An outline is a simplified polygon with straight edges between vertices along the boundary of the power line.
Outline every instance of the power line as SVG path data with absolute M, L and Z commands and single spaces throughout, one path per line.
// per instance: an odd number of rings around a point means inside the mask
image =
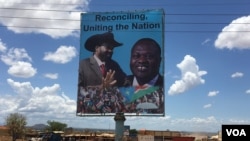
M 249 13 L 166 13 L 163 15 L 172 16 L 234 16 L 245 15 L 249 15 Z M 84 13 L 84 11 L 78 10 L 68 10 L 62 9 L 64 10 L 58 9 L 42 9 L 26 8 L 13 8 L 7 7 L 9 8 L 4 7 L 0 7 L 0 9 L 5 10 L 23 10 L 34 11 L 38 11 L 55 12 L 75 12 L 79 13 L 80 12 Z
M 43 27 L 34 26 L 36 27 L 28 26 L 9 25 L 0 25 L 0 27 L 4 27 L 21 28 L 28 28 L 35 29 L 33 28 L 40 29 L 44 29 L 65 30 L 80 30 L 80 28 L 70 28 L 54 27 L 47 27 L 49 26 Z M 227 23 L 221 22 L 213 22 L 215 23 L 209 22 L 173 22 L 169 21 L 164 23 L 166 24 L 164 25 L 199 25 L 197 24 L 204 25 L 210 24 L 212 25 L 225 24 L 229 24 Z M 68 19 L 56 19 L 42 18 L 24 17 L 14 17 L 4 16 L 0 16 L 0 17 L 5 18 L 15 18 L 24 19 L 41 20 L 53 20 L 53 21 L 57 20 L 72 21 L 80 22 L 80 20 Z M 185 31 L 183 30 L 179 31 L 175 30 L 173 31 L 167 30 L 164 32 L 190 32 L 194 33 L 211 32 L 250 32 L 250 31 Z M 243 25 L 250 24 L 250 23 L 230 23 L 231 24 L 241 24 Z M 78 26 L 80 27 L 80 25 Z
M 6 1 L 3 3 L 13 4 L 28 5 L 37 5 L 42 3 L 30 2 L 14 2 Z M 66 6 L 70 5 L 79 6 L 84 5 L 81 3 L 43 3 L 41 4 L 52 5 L 61 5 L 65 6 L 66 4 Z
M 245 5 L 250 4 L 250 2 L 229 2 L 231 3 L 225 2 L 218 2 L 214 3 L 210 2 L 204 3 L 193 3 L 187 2 L 189 3 L 168 3 L 160 4 L 154 3 L 153 6 L 209 6 L 207 5 L 214 6 L 219 6 L 234 5 L 232 6 L 239 5 Z M 37 5 L 42 3 L 34 2 L 17 2 L 5 1 L 4 3 L 14 4 L 27 5 Z M 84 4 L 82 3 L 59 3 L 47 2 L 42 4 L 51 5 L 72 5 L 79 6 Z M 136 3 L 132 3 L 134 4 L 126 4 L 126 6 L 149 6 L 148 4 Z M 111 6 L 110 4 L 106 3 L 101 3 L 103 4 L 95 4 L 95 6 Z M 116 4 L 115 3 L 111 5 L 113 6 L 120 6 L 122 5 Z M 151 6 L 153 5 L 149 5 Z
M 58 21 L 56 20 L 61 21 L 61 20 L 64 21 L 68 21 L 72 22 L 70 21 L 74 22 L 73 21 L 79 22 L 82 20 L 76 19 L 62 19 L 64 18 L 59 19 L 53 18 L 55 19 L 47 18 L 43 18 L 27 17 L 18 17 L 12 16 L 14 17 L 6 16 L 2 16 L 0 15 L 1 18 L 8 18 L 19 19 L 23 19 L 38 20 L 45 20 Z M 199 24 L 203 25 L 204 24 L 212 24 L 210 25 L 217 24 L 229 24 L 225 22 L 174 22 L 168 21 L 164 23 L 167 24 L 176 24 L 174 25 L 185 24 L 187 25 L 192 24 L 197 24 L 195 25 Z M 250 23 L 229 23 L 232 24 L 250 24 Z
M 16 19 L 14 18 L 19 19 L 28 19 L 41 20 L 54 20 L 52 21 L 58 20 L 71 21 L 81 21 L 78 19 L 59 19 L 53 18 L 55 19 L 47 18 L 43 18 L 29 17 L 18 17 L 12 16 L 14 17 L 6 16 L 2 16 L 0 15 L 1 18 L 12 18 Z
M 240 13 L 166 13 L 163 15 L 168 16 L 235 16 L 244 15 L 248 15 L 250 14 Z M 22 19 L 37 20 L 60 21 L 67 21 L 72 22 L 74 21 L 79 22 L 82 20 L 76 19 L 56 18 L 51 19 L 53 18 L 28 17 L 8 16 L 0 15 L 0 18 L 5 18 Z M 38 11 L 57 12 L 83 12 L 79 10 L 68 10 L 62 9 L 64 10 L 54 9 L 44 9 L 24 8 L 20 8 L 0 7 L 0 10 L 27 10 Z M 167 25 L 196 25 L 200 24 L 201 25 L 205 25 L 209 24 L 212 25 L 225 24 L 229 24 L 224 22 L 175 22 L 167 21 L 166 20 L 165 25 L 169 24 Z M 8 26 L 1 26 L 0 24 L 0 27 L 4 27 L 21 28 L 33 28 L 46 29 L 50 29 L 59 30 L 57 29 L 64 30 L 79 30 L 81 29 L 64 28 L 58 27 L 60 28 L 54 27 L 36 27 L 20 26 L 16 25 Z M 250 32 L 250 31 L 170 31 L 166 30 L 165 32 L 188 32 L 192 33 L 213 32 Z M 20 4 L 40 4 L 38 3 L 17 3 Z M 250 23 L 230 23 L 230 24 L 244 24 L 250 24 Z M 59 5 L 56 3 L 45 3 L 48 4 L 55 4 Z M 77 5 L 79 4 L 68 4 L 71 5 Z M 58 4 L 61 5 L 67 5 L 65 4 Z M 178 5 L 184 5 L 182 4 L 175 4 Z M 82 5 L 83 4 L 81 4 L 78 5 Z
M 13 8 L 7 7 L 9 8 L 1 7 L 0 8 L 0 9 L 5 10 L 26 10 L 31 11 L 29 10 L 34 11 L 46 11 L 61 12 L 82 12 L 84 11 L 76 10 L 67 10 L 63 9 L 65 10 L 55 9 L 40 9 L 26 8 Z
M 197 25 L 198 24 L 202 24 L 200 25 L 207 24 L 212 24 L 210 25 L 217 24 L 229 24 L 225 22 L 213 22 L 215 23 L 209 22 L 165 22 L 165 24 L 176 24 L 174 25 L 181 24 L 187 24 L 185 25 L 193 24 Z M 229 23 L 232 24 L 250 24 L 250 23 Z
M 240 13 L 236 14 L 222 14 L 218 13 L 210 14 L 206 13 L 202 14 L 187 14 L 189 13 L 182 14 L 178 13 L 180 14 L 164 14 L 164 16 L 172 15 L 173 16 L 231 16 L 240 15 L 244 15 L 243 13 L 239 14 Z M 51 19 L 51 18 L 35 17 L 24 17 L 10 16 L 0 15 L 0 18 L 11 18 L 26 19 L 31 19 L 46 20 L 58 20 L 73 21 L 81 21 L 78 19 L 68 19 L 60 18 L 56 19 L 56 18 Z M 172 24 L 218 24 L 216 23 L 200 23 L 188 22 L 190 23 L 186 22 L 167 22 L 165 23 Z M 224 23 L 217 23 L 220 24 L 224 24 Z M 249 24 L 247 23 L 241 23 L 244 24 Z M 242 24 L 240 23 L 235 23 L 238 24 Z M 226 24 L 228 23 L 225 23 L 225 25 Z
M 26 26 L 1 26 L 0 24 L 0 27 L 5 27 L 9 28 L 7 27 L 20 28 L 24 28 L 39 29 L 45 29 L 52 30 L 50 29 L 57 30 L 72 30 L 72 31 L 76 30 L 80 30 L 80 28 L 76 29 L 72 28 L 68 28 L 54 27 L 40 27 L 36 26 L 34 27 L 28 26 L 30 27 Z
M 163 32 L 167 32 L 172 33 L 170 32 L 174 33 L 172 32 L 181 33 L 207 33 L 222 32 L 232 33 L 233 32 L 239 32 L 246 33 L 250 32 L 250 30 L 248 31 L 217 31 L 213 30 L 215 31 L 203 30 L 204 31 L 198 30 L 200 31 L 196 30 L 198 31 L 190 30 L 166 30 Z M 70 28 L 64 28 L 56 27 L 52 28 L 46 27 L 34 27 L 18 26 L 0 26 L 1 27 L 6 27 L 21 28 L 29 28 L 33 29 L 32 28 L 50 30 L 66 30 L 79 31 L 82 29 L 78 28 L 74 28 L 76 29 Z M 156 31 L 139 31 L 142 32 L 158 32 Z M 132 32 L 134 31 L 130 31 L 128 32 Z M 136 32 L 138 32 L 137 30 Z
M 163 15 L 172 16 L 232 16 L 245 15 L 249 15 L 249 13 L 166 13 Z M 15 7 L 17 8 L 9 7 L 0 7 L 0 11 L 1 9 L 4 10 L 22 10 L 26 11 L 24 10 L 33 11 L 38 11 L 55 12 L 75 12 L 79 13 L 80 12 L 84 13 L 84 11 L 79 10 L 75 10 L 69 9 L 71 10 L 59 9 L 42 9 L 26 8 L 19 8 Z

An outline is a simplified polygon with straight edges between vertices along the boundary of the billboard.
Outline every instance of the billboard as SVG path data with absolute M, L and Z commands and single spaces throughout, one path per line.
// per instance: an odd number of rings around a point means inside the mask
M 80 51 L 79 58 L 77 102 L 77 107 L 76 116 L 104 116 L 114 115 L 117 113 L 124 113 L 124 115 L 138 116 L 139 115 L 145 115 L 164 116 L 164 61 L 164 13 L 163 9 L 155 9 L 151 10 L 110 12 L 101 12 L 81 13 L 81 20 Z

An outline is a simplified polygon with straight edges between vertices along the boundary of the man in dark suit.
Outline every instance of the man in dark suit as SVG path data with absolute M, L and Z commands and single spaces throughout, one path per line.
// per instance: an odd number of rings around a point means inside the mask
M 77 113 L 99 113 L 114 112 L 115 108 L 114 103 L 118 103 L 114 100 L 111 103 L 110 99 L 118 99 L 115 96 L 105 92 L 105 85 L 115 87 L 115 86 L 119 87 L 123 85 L 126 75 L 117 62 L 112 59 L 113 49 L 116 47 L 122 46 L 122 43 L 117 42 L 114 38 L 113 33 L 109 32 L 105 32 L 107 33 L 93 35 L 86 40 L 84 47 L 89 51 L 94 53 L 91 57 L 81 60 L 79 65 L 78 88 L 78 96 Z
M 152 113 L 158 113 L 162 114 L 164 111 L 164 105 L 163 76 L 159 72 L 161 61 L 161 50 L 160 46 L 154 39 L 148 38 L 142 38 L 137 41 L 133 46 L 131 50 L 130 63 L 130 68 L 132 72 L 132 75 L 127 76 L 125 86 L 128 88 L 133 88 L 134 92 L 130 95 L 126 94 L 122 94 L 126 97 L 127 102 L 126 106 L 127 112 L 134 113 L 145 113 L 143 112 Z
M 94 86 L 101 85 L 102 83 L 102 79 L 105 78 L 106 74 L 105 73 L 110 70 L 115 71 L 114 74 L 114 80 L 116 80 L 115 86 L 121 86 L 123 83 L 126 76 L 126 75 L 121 68 L 117 62 L 112 59 L 113 49 L 122 45 L 122 44 L 118 42 L 114 39 L 114 35 L 110 32 L 105 32 L 107 33 L 93 35 L 86 40 L 85 44 L 85 48 L 89 51 L 93 52 L 93 56 L 89 58 L 80 61 L 79 68 L 79 86 L 83 87 L 90 86 Z M 106 65 L 105 66 L 103 71 L 101 67 L 102 65 Z
M 159 72 L 161 60 L 161 49 L 158 43 L 154 40 L 150 38 L 143 38 L 139 40 L 133 45 L 133 46 L 131 50 L 130 63 L 130 68 L 132 72 L 133 75 L 129 75 L 127 78 L 127 85 L 134 86 L 141 86 L 147 84 L 151 86 L 163 86 L 163 77 Z

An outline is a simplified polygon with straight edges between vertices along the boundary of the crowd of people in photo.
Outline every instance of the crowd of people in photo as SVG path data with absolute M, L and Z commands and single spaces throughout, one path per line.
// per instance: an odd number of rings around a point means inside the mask
M 153 113 L 162 113 L 163 111 L 163 99 L 164 101 L 163 92 L 163 88 L 161 88 L 155 87 L 159 89 L 152 92 L 146 93 L 142 96 L 137 98 L 133 98 L 134 92 L 133 94 L 134 88 L 135 87 L 122 87 L 120 88 L 116 87 L 112 87 L 107 90 L 103 90 L 98 87 L 90 86 L 86 88 L 81 88 L 80 93 L 78 96 L 78 112 L 76 113 L 116 113 L 120 112 L 127 113 L 140 113 L 144 112 Z M 139 105 L 144 103 L 151 103 L 151 105 L 145 105 L 145 107 Z M 152 107 L 147 107 L 149 106 L 154 106 Z

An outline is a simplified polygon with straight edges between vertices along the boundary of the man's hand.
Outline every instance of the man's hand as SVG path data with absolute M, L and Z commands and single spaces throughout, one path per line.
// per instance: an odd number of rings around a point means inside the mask
M 112 87 L 117 81 L 118 80 L 114 80 L 114 77 L 115 71 L 109 70 L 107 73 L 105 79 L 103 76 L 102 81 L 102 86 L 104 89 L 107 88 Z

